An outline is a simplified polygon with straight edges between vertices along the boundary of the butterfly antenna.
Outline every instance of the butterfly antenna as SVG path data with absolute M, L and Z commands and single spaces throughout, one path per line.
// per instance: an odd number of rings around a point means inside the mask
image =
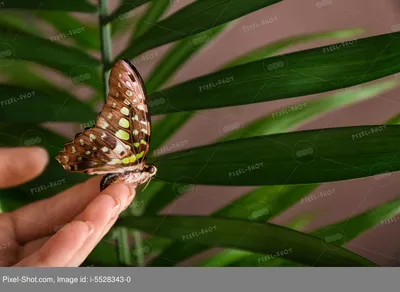
M 142 190 L 142 192 L 145 190 L 151 181 L 151 179 L 149 179 L 145 186 Z

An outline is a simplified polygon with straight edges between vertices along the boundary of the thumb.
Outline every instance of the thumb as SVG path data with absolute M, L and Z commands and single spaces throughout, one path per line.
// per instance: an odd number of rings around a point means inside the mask
M 38 147 L 20 147 L 18 148 L 0 148 L 0 188 L 12 187 L 31 180 L 40 175 L 45 168 L 49 160 L 47 152 L 45 149 Z

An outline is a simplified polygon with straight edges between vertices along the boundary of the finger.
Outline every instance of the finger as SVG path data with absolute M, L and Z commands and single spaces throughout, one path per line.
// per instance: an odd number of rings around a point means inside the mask
M 118 216 L 115 216 L 105 227 L 102 234 L 100 238 L 100 240 L 108 233 L 117 220 L 118 218 Z M 134 198 L 134 195 L 128 198 L 128 203 L 126 207 L 121 210 L 121 212 L 117 215 L 119 215 L 124 211 L 125 211 L 127 207 L 131 204 Z
M 31 180 L 39 175 L 45 168 L 48 162 L 48 155 L 45 149 L 38 147 L 21 147 L 17 148 L 0 148 L 0 188 L 5 188 L 15 186 Z
M 121 184 L 114 184 L 103 191 L 101 195 L 91 202 L 87 207 L 75 220 L 90 221 L 94 224 L 95 230 L 93 234 L 90 238 L 75 255 L 68 264 L 67 266 L 79 266 L 86 258 L 103 237 L 105 229 L 110 227 L 109 223 L 114 219 L 127 207 L 134 197 L 135 191 L 127 185 Z
M 41 248 L 51 237 L 52 236 L 46 236 L 33 241 L 29 242 L 24 246 L 22 247 L 20 252 L 18 256 L 18 259 L 19 261 L 29 256 Z
M 31 255 L 17 263 L 15 266 L 26 267 L 30 266 L 33 267 L 64 267 L 84 244 L 87 239 L 93 234 L 94 230 L 93 224 L 91 222 L 75 221 L 66 225 L 53 236 L 38 250 Z
M 64 225 L 71 221 L 78 214 L 82 212 L 86 207 L 100 192 L 100 176 L 98 176 L 62 192 L 56 196 L 27 205 L 9 214 L 14 224 L 16 239 L 21 244 L 52 234 Z

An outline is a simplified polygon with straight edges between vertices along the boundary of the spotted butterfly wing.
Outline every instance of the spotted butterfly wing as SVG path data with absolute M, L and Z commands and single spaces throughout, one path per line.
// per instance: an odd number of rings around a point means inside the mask
M 56 158 L 66 170 L 91 174 L 103 174 L 137 172 L 136 178 L 142 172 L 148 167 L 145 160 L 149 151 L 151 130 L 151 124 L 144 83 L 137 70 L 129 60 L 119 60 L 111 71 L 109 81 L 109 92 L 107 101 L 98 117 L 95 127 L 85 129 L 82 133 L 77 134 L 72 142 L 66 144 L 64 148 Z

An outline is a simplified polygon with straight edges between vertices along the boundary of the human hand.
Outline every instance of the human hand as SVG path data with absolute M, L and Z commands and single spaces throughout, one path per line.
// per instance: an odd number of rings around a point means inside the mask
M 120 183 L 112 185 L 100 193 L 99 184 L 102 177 L 98 176 L 75 186 L 53 197 L 32 203 L 12 212 L 0 214 L 0 246 L 5 247 L 0 249 L 0 266 L 69 267 L 79 266 L 109 230 L 117 219 L 119 214 L 129 206 L 135 195 L 135 188 L 129 185 Z M 33 179 L 43 171 L 48 162 L 48 155 L 44 149 L 35 147 L 27 148 L 0 148 L 0 188 L 5 188 L 15 186 Z M 63 227 L 54 234 L 56 226 Z

